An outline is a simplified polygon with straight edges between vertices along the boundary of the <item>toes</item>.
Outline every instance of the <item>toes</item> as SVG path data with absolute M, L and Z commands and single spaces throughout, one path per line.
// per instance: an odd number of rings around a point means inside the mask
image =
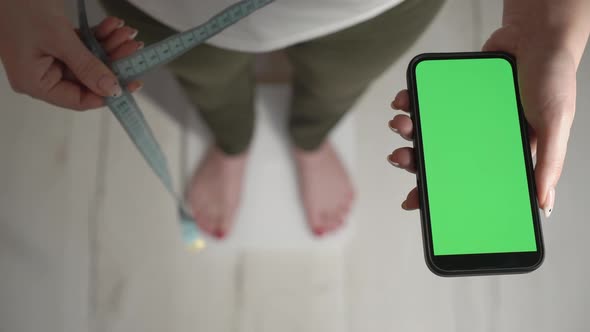
M 202 231 L 211 236 L 215 236 L 216 227 L 215 218 L 213 214 L 208 210 L 206 205 L 197 205 L 193 210 L 193 214 L 196 220 L 197 224 Z
M 208 224 L 209 234 L 214 237 L 218 239 L 222 239 L 225 235 L 223 231 L 220 226 L 220 217 L 211 216 L 208 221 Z
M 342 207 L 335 209 L 330 212 L 324 212 L 314 218 L 309 219 L 309 224 L 312 231 L 316 236 L 321 237 L 327 234 L 335 231 L 341 228 L 348 213 L 347 205 L 342 205 Z
M 230 226 L 230 219 L 221 217 L 220 215 L 215 213 L 215 211 L 207 211 L 206 208 L 202 209 L 196 209 L 194 214 L 197 224 L 202 231 L 211 236 L 218 239 L 222 239 L 226 237 L 229 232 Z
M 320 227 L 313 229 L 313 233 L 318 237 L 322 237 L 325 233 L 325 229 L 323 227 Z
M 225 238 L 226 234 L 227 234 L 225 230 L 219 227 L 219 228 L 216 229 L 213 235 L 218 239 L 222 239 Z
M 213 236 L 215 230 L 213 226 L 212 228 L 212 224 L 205 214 L 195 211 L 194 215 L 198 226 L 203 232 L 209 235 Z
M 353 205 L 356 198 L 355 192 L 352 189 L 344 194 L 340 203 L 337 207 L 336 209 L 340 211 L 341 210 L 345 210 L 346 213 L 348 213 Z
M 337 230 L 341 227 L 344 222 L 345 217 L 346 213 L 344 213 L 338 209 L 334 209 L 334 210 L 330 212 L 326 212 L 322 214 L 323 216 L 322 220 L 323 224 L 322 227 L 324 231 L 324 234 L 333 232 Z
M 346 204 L 341 204 L 338 209 L 337 212 L 340 218 L 341 217 L 346 217 L 350 210 L 350 204 L 348 204 L 344 203 Z
M 356 196 L 354 191 L 352 190 L 348 191 L 348 192 L 346 196 L 349 202 L 350 203 L 351 203 L 355 200 Z
M 329 232 L 333 229 L 332 228 L 335 223 L 336 215 L 332 212 L 323 212 L 322 215 L 322 228 L 323 228 L 325 232 Z
M 345 221 L 346 215 L 348 213 L 343 213 L 340 211 L 335 211 L 329 227 L 329 231 L 332 232 L 339 230 L 341 228 Z
M 412 121 L 409 116 L 400 114 L 394 117 L 393 119 L 388 122 L 388 124 L 391 130 L 399 134 L 403 138 L 407 140 L 411 141 L 413 136 L 413 125 Z
M 335 218 L 336 219 L 332 219 L 330 223 L 326 225 L 326 233 L 332 233 L 339 229 L 342 224 L 342 220 Z
M 337 213 L 339 219 L 343 222 L 348 216 L 351 210 L 354 203 L 355 197 L 355 195 L 353 191 L 349 191 L 344 198 L 340 203 L 336 209 L 336 213 Z
M 227 216 L 223 216 L 225 217 L 220 217 L 218 221 L 218 225 L 215 236 L 219 239 L 222 239 L 226 237 L 229 233 L 231 229 L 233 217 Z
M 416 167 L 414 157 L 414 152 L 413 148 L 406 147 L 400 148 L 395 150 L 392 154 L 387 157 L 387 160 L 394 166 L 399 168 L 404 169 L 412 173 L 416 173 Z
M 340 217 L 336 222 L 336 224 L 334 230 L 338 230 L 342 228 L 345 223 L 345 217 Z
M 312 213 L 308 213 L 308 225 L 315 236 L 321 237 L 338 230 L 343 226 L 352 206 L 354 199 L 354 191 L 350 191 L 340 197 L 339 203 L 334 201 L 332 207 L 321 212 Z
M 198 224 L 201 230 L 205 233 L 210 236 L 214 236 L 215 229 L 213 228 L 211 224 L 207 219 L 203 218 L 201 222 Z
M 354 191 L 350 191 L 349 193 L 347 202 L 348 210 L 350 210 L 355 202 L 356 198 L 356 193 Z
M 324 226 L 322 218 L 322 216 L 318 214 L 309 214 L 308 219 L 309 225 L 312 231 L 316 236 L 321 237 L 326 232 Z

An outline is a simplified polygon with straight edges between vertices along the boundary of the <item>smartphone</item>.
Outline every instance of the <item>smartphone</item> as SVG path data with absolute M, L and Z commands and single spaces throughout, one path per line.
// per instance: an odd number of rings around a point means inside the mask
M 433 53 L 417 55 L 409 64 L 407 76 L 414 128 L 414 145 L 425 257 L 429 269 L 439 276 L 459 276 L 532 272 L 542 264 L 544 252 L 530 147 L 527 132 L 527 124 L 520 101 L 515 59 L 509 54 L 485 52 Z

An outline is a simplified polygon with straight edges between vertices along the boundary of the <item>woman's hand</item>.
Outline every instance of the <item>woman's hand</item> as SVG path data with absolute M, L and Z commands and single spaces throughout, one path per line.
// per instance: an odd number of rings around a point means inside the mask
M 7 0 L 0 2 L 0 56 L 12 88 L 16 91 L 61 107 L 77 110 L 85 110 L 97 108 L 104 105 L 104 97 L 120 95 L 121 91 L 114 74 L 102 62 L 86 49 L 73 26 L 65 16 L 62 1 L 49 1 Z M 129 56 L 144 44 L 133 40 L 138 32 L 125 26 L 122 20 L 110 16 L 94 29 L 96 37 L 106 49 L 112 60 Z M 140 86 L 140 82 L 133 82 L 128 87 L 131 92 Z
M 516 3 L 505 1 L 504 26 L 494 32 L 483 47 L 483 51 L 504 51 L 516 56 L 521 98 L 526 118 L 530 126 L 531 135 L 530 140 L 533 154 L 537 153 L 535 172 L 538 200 L 547 217 L 551 214 L 554 204 L 556 186 L 562 171 L 571 127 L 574 118 L 576 97 L 576 71 L 588 37 L 589 27 L 585 22 L 576 25 L 576 17 L 581 23 L 585 16 L 575 10 L 557 9 L 546 15 L 557 13 L 561 10 L 563 27 L 554 26 L 561 21 L 552 15 L 551 20 L 543 20 L 545 7 L 535 10 L 533 6 L 538 5 L 543 1 L 537 0 L 527 8 L 523 1 Z M 405 147 L 397 149 L 388 158 L 391 164 L 415 173 L 414 152 L 412 148 Z M 412 123 L 408 115 L 397 115 L 388 123 L 392 129 L 406 139 L 411 139 L 413 134 Z M 400 91 L 391 105 L 395 109 L 410 112 L 408 91 Z M 401 207 L 408 210 L 419 208 L 417 188 L 413 188 L 408 195 Z M 575 0 L 570 0 L 571 6 L 589 6 Z M 566 6 L 565 1 L 558 6 Z
M 392 154 L 387 157 L 388 161 L 394 166 L 405 170 L 411 173 L 415 174 L 416 172 L 414 149 L 410 147 L 403 147 L 395 150 Z M 398 114 L 388 123 L 389 127 L 403 138 L 409 141 L 411 141 L 413 137 L 413 124 L 409 115 L 405 114 Z M 390 106 L 395 110 L 400 110 L 410 114 L 410 100 L 408 90 L 401 90 L 396 96 Z M 419 199 L 417 187 L 414 187 L 409 193 L 402 204 L 402 208 L 406 210 L 413 210 L 419 208 Z

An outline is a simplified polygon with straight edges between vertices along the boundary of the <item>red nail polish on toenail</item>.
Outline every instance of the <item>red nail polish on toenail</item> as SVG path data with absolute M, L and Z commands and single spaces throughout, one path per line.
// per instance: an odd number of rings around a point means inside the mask
M 225 232 L 221 230 L 217 230 L 214 232 L 214 236 L 219 239 L 223 239 L 225 236 Z

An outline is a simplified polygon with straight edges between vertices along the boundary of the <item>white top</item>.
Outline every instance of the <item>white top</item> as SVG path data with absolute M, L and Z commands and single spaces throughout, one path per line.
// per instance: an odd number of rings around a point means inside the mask
M 382 13 L 404 0 L 277 0 L 222 32 L 207 42 L 212 45 L 223 48 L 247 52 L 264 52 L 278 49 L 335 32 L 372 18 Z M 211 17 L 239 0 L 129 0 L 136 6 L 165 24 L 179 31 L 183 31 L 201 24 Z

